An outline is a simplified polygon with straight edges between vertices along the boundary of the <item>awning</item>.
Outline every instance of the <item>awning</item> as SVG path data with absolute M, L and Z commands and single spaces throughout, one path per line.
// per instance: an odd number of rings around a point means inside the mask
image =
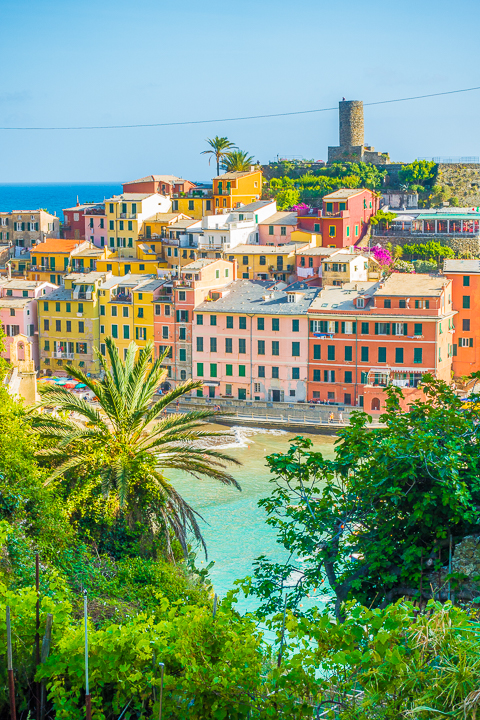
M 397 373 L 408 373 L 427 374 L 425 373 L 435 374 L 435 369 L 426 369 L 417 367 L 413 368 L 407 368 L 401 367 L 397 368 L 393 367 L 392 366 L 391 371 Z
M 220 385 L 220 382 L 218 381 L 204 381 L 203 384 L 208 387 L 213 386 L 211 387 L 216 387 Z

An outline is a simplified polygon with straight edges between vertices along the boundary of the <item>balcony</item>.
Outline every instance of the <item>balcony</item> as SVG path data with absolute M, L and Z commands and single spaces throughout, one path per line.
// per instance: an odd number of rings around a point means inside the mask
M 119 217 L 122 219 L 135 219 L 137 218 L 137 214 L 127 213 L 120 213 Z
M 73 359 L 74 357 L 74 353 L 68 352 L 56 351 L 52 353 L 52 358 L 59 359 Z
M 91 300 L 92 298 L 92 292 L 90 291 L 84 292 L 74 291 L 73 295 L 73 299 L 76 300 L 80 299 L 81 300 Z
M 112 296 L 111 301 L 112 302 L 116 303 L 131 304 L 133 300 L 133 298 L 132 294 L 128 293 L 119 293 L 116 295 Z

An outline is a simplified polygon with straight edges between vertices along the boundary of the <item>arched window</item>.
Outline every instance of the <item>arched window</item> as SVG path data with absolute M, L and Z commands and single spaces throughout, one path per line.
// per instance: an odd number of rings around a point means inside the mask
M 180 374 L 181 378 L 181 380 L 186 380 L 187 378 L 187 374 L 185 370 L 182 370 Z
M 371 410 L 377 411 L 380 410 L 380 402 L 379 398 L 373 398 L 371 404 Z

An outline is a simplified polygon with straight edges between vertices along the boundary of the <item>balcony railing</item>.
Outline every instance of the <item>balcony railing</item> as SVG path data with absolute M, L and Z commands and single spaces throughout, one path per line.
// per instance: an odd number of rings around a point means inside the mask
M 74 353 L 68 352 L 56 351 L 52 353 L 52 358 L 61 359 L 73 359 L 74 357 Z
M 127 303 L 132 303 L 133 296 L 130 294 L 119 294 L 121 293 L 111 297 L 111 302 L 129 304 Z
M 132 214 L 133 213 L 120 213 L 119 217 L 122 219 L 135 219 L 137 218 L 137 214 L 136 213 Z
M 80 299 L 87 300 L 91 300 L 92 298 L 92 292 L 90 291 L 86 292 L 82 292 L 74 291 L 73 295 L 73 299 L 75 300 Z

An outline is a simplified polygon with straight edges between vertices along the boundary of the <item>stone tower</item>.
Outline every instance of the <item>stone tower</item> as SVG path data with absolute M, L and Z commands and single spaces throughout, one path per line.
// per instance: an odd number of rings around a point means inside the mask
M 389 162 L 389 158 L 388 153 L 381 153 L 375 152 L 374 148 L 364 144 L 364 126 L 363 101 L 351 101 L 343 100 L 339 102 L 339 137 L 340 143 L 338 147 L 328 147 L 328 162 L 331 163 L 337 161 L 357 162 L 361 161 L 368 162 L 375 164 L 385 164 Z
M 339 102 L 339 138 L 341 147 L 356 147 L 364 145 L 364 128 L 363 101 L 348 101 L 344 100 Z

